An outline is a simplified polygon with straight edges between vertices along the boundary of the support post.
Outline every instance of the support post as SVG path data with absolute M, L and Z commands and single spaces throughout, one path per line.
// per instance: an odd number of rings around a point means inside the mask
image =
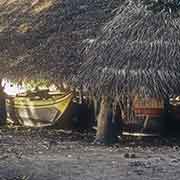
M 4 87 L 2 85 L 2 79 L 0 79 L 0 124 L 1 126 L 6 124 L 7 115 L 6 110 L 6 94 L 4 92 Z

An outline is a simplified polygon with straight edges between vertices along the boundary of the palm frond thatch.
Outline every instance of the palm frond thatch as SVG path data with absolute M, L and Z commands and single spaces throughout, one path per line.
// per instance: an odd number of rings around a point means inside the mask
M 83 40 L 88 38 L 93 39 L 99 34 L 99 30 L 102 24 L 104 23 L 113 16 L 113 10 L 121 4 L 121 1 L 117 0 L 113 1 L 103 0 L 22 0 L 2 0 L 0 3 L 0 58 L 1 76 L 5 76 L 15 78 L 33 78 L 37 76 L 47 77 L 54 80 L 63 79 L 74 73 L 76 68 L 81 62 L 79 53 L 80 49 L 80 45 Z M 3 65 L 3 61 L 10 67 L 10 71 Z
M 118 95 L 130 93 L 139 93 L 144 95 L 163 96 L 180 93 L 180 19 L 177 14 L 176 17 L 166 11 L 161 11 L 157 13 L 147 10 L 145 6 L 141 3 L 130 2 L 125 9 L 121 8 L 119 13 L 104 27 L 102 36 L 97 39 L 87 50 L 86 55 L 88 60 L 80 67 L 79 72 L 75 80 L 75 82 L 82 85 L 91 91 L 99 95 L 110 95 L 114 97 Z

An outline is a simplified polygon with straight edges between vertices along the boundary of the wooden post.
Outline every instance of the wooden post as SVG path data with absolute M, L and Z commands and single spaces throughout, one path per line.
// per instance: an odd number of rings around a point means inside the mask
M 79 90 L 79 103 L 82 104 L 84 103 L 83 92 L 83 87 L 81 86 Z
M 2 85 L 2 79 L 0 79 L 0 125 L 5 125 L 6 123 L 7 114 L 6 113 L 6 96 L 4 92 L 4 87 Z
M 163 115 L 161 121 L 161 133 L 163 136 L 167 136 L 172 132 L 173 128 L 172 128 L 174 124 L 174 120 L 172 120 L 171 113 L 171 107 L 170 102 L 168 97 L 164 98 L 164 110 Z

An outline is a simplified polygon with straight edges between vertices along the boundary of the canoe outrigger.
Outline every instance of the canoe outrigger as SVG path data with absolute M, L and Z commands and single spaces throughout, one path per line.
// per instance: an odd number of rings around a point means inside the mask
M 69 106 L 72 101 L 73 96 L 73 92 L 61 93 L 51 93 L 48 91 L 40 91 L 35 93 L 27 94 L 21 94 L 15 97 L 8 98 L 6 103 L 7 105 L 7 116 L 8 121 L 10 121 L 17 124 L 17 123 L 23 125 L 23 126 L 36 127 L 49 126 L 55 124 L 56 122 L 60 120 L 60 118 Z

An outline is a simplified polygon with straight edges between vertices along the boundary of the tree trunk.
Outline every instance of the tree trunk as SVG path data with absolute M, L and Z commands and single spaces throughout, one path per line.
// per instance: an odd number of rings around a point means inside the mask
M 2 80 L 0 80 L 0 125 L 5 125 L 6 123 L 7 114 L 6 113 L 6 96 L 4 92 L 4 88 L 2 86 Z
M 117 135 L 114 130 L 115 127 L 113 123 L 113 112 L 111 104 L 108 98 L 108 97 L 103 96 L 101 100 L 100 109 L 99 114 L 97 120 L 97 130 L 95 143 L 106 144 L 111 144 L 117 141 Z

